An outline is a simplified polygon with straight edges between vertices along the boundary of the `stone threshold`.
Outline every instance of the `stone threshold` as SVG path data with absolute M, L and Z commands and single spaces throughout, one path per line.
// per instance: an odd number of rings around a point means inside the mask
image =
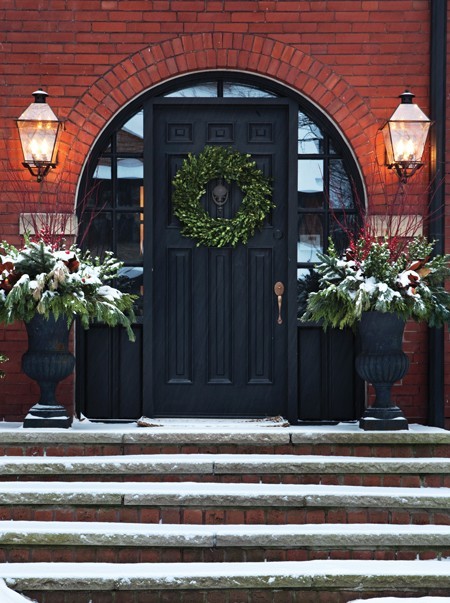
M 144 524 L 92 522 L 66 522 L 0 521 L 0 545 L 35 546 L 53 546 L 160 547 L 206 547 L 210 548 L 225 547 L 281 547 L 285 548 L 302 547 L 374 547 L 405 546 L 414 548 L 423 546 L 432 547 L 450 547 L 450 526 L 434 525 L 370 524 L 342 524 L 266 525 L 212 525 Z
M 414 589 L 430 590 L 450 587 L 449 563 L 444 561 L 358 561 L 319 560 L 301 562 L 195 563 L 125 564 L 93 563 L 17 563 L 0 564 L 0 576 L 8 586 L 20 591 L 59 590 L 115 590 L 124 591 L 130 590 L 219 589 L 276 589 L 281 588 L 337 590 L 341 589 L 378 590 L 396 589 L 406 593 Z
M 30 445 L 47 444 L 114 444 L 119 445 L 142 444 L 228 444 L 268 445 L 311 444 L 409 444 L 450 444 L 450 431 L 438 428 L 419 425 L 410 425 L 409 430 L 390 432 L 375 431 L 367 433 L 360 429 L 357 422 L 345 423 L 334 425 L 289 425 L 283 420 L 268 419 L 240 419 L 236 420 L 216 419 L 148 419 L 148 427 L 139 427 L 136 422 L 106 423 L 76 420 L 70 429 L 23 429 L 22 423 L 0 422 L 0 445 L 26 444 Z

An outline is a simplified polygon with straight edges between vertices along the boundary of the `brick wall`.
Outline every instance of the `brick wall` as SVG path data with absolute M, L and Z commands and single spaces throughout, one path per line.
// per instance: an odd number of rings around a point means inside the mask
M 84 160 L 103 127 L 128 101 L 158 83 L 181 74 L 210 69 L 231 69 L 267 75 L 306 95 L 335 121 L 350 143 L 363 172 L 373 207 L 387 202 L 373 174 L 375 140 L 378 127 L 396 108 L 398 94 L 410 85 L 422 109 L 428 113 L 430 4 L 429 0 L 361 1 L 209 0 L 159 0 L 1 0 L 0 25 L 3 29 L 3 62 L 0 73 L 0 115 L 3 128 L 0 134 L 0 237 L 18 243 L 18 212 L 54 203 L 71 205 Z M 57 115 L 67 120 L 60 148 L 60 166 L 41 186 L 31 180 L 20 166 L 21 155 L 14 121 L 31 101 L 31 92 L 41 85 L 50 93 L 50 104 Z M 20 417 L 32 401 L 34 386 L 20 372 L 20 357 L 25 345 L 24 331 L 19 325 L 0 330 L 0 345 L 11 357 L 7 379 L 0 384 L 0 415 L 10 419 Z M 406 347 L 413 363 L 410 373 L 396 389 L 398 398 L 411 420 L 425 421 L 427 398 L 426 369 L 426 329 L 413 324 L 408 326 Z M 423 175 L 412 191 L 412 202 L 419 212 L 427 205 Z M 63 386 L 63 398 L 69 404 L 72 397 L 70 384 Z M 450 363 L 447 359 L 447 399 L 450 393 Z M 384 173 L 388 192 L 393 184 L 392 175 Z M 447 222 L 447 241 L 450 241 L 450 226 Z

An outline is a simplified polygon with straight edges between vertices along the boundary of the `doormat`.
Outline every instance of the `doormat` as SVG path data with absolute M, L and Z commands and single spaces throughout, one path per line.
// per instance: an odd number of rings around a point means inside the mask
M 249 423 L 254 424 L 259 427 L 289 427 L 290 423 L 280 415 L 272 417 L 255 418 L 247 419 L 216 419 L 212 418 L 208 419 L 155 419 L 142 416 L 137 422 L 138 427 L 154 428 L 163 427 L 175 427 L 181 424 L 188 428 L 191 421 L 193 426 L 202 427 L 212 426 L 217 427 L 238 427 L 244 425 L 248 426 Z

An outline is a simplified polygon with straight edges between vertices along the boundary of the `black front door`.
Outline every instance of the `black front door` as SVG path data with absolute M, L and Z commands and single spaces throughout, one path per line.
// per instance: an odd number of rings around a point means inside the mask
M 289 217 L 289 199 L 295 191 L 296 181 L 290 184 L 289 173 L 296 169 L 295 109 L 288 100 L 230 100 L 226 102 L 167 98 L 151 100 L 146 108 L 146 138 L 145 161 L 148 177 L 145 183 L 146 233 L 145 265 L 144 288 L 147 307 L 144 329 L 144 412 L 150 416 L 206 416 L 227 417 L 289 415 L 296 412 L 296 220 Z M 206 145 L 221 145 L 249 154 L 266 176 L 272 178 L 274 209 L 261 230 L 245 245 L 240 244 L 234 248 L 207 248 L 180 234 L 180 225 L 171 208 L 172 180 L 188 153 L 199 154 Z M 214 203 L 210 190 L 217 182 L 211 182 L 204 199 L 205 208 L 213 216 L 233 217 L 243 196 L 235 182 L 231 184 L 227 204 L 220 210 Z M 283 283 L 285 291 L 281 301 L 282 324 L 278 324 L 278 299 L 274 292 L 274 284 Z

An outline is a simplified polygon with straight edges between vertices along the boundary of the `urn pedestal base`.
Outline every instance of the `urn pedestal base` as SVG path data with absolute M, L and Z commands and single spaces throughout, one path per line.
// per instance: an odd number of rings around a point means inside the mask
M 73 418 L 69 416 L 65 407 L 61 405 L 47 406 L 37 403 L 29 410 L 24 420 L 23 425 L 24 428 L 67 428 L 71 427 Z
M 371 407 L 365 411 L 359 422 L 359 427 L 366 431 L 375 431 L 379 430 L 383 431 L 408 430 L 408 422 L 400 408 L 395 406 L 390 408 L 377 408 Z

